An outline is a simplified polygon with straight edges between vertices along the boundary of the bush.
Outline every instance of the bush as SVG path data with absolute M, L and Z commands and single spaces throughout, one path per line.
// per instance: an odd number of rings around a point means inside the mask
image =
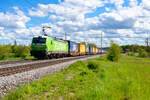
M 82 76 L 87 75 L 87 72 L 83 71 L 79 74 Z
M 127 55 L 130 56 L 135 56 L 135 53 L 133 52 L 128 52 Z
M 90 61 L 90 63 L 89 61 L 87 66 L 88 68 L 93 70 L 98 69 L 98 64 L 95 63 Z
M 2 59 L 7 58 L 11 56 L 12 48 L 11 50 L 11 45 L 0 45 L 0 59 Z
M 30 55 L 30 47 L 26 46 L 19 45 L 19 46 L 15 44 L 16 45 L 0 45 L 0 60 L 11 57 L 20 57 L 24 58 Z
M 121 51 L 122 51 L 119 45 L 116 44 L 112 42 L 110 48 L 109 47 L 109 52 L 107 54 L 107 60 L 114 61 L 118 61 L 121 56 Z
M 16 49 L 15 54 L 17 57 L 21 57 L 24 58 L 30 55 L 30 49 L 28 47 L 24 46 L 20 46 L 22 45 L 16 47 L 18 48 Z
M 143 49 L 139 49 L 139 51 L 138 52 L 140 57 L 148 57 L 148 53 Z

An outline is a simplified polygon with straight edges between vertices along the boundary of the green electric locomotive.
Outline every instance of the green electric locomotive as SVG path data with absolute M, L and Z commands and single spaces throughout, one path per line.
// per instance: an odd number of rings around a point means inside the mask
M 54 58 L 60 57 L 67 56 L 68 52 L 68 42 L 61 39 L 55 38 L 48 36 L 35 36 L 37 37 L 33 37 L 31 45 L 31 55 L 37 58 L 51 58 L 56 57 Z

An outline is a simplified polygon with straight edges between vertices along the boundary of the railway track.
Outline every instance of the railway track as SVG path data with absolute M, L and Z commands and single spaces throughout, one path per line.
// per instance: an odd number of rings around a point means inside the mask
M 48 66 L 57 64 L 70 61 L 78 59 L 83 58 L 89 57 L 89 54 L 88 56 L 72 57 L 61 59 L 52 60 L 48 60 L 45 62 L 39 62 L 23 65 L 14 66 L 12 67 L 0 68 L 0 77 L 2 77 L 11 75 L 24 72 L 32 70 L 39 68 L 46 67 Z
M 0 65 L 13 64 L 19 63 L 23 63 L 35 61 L 37 60 L 14 60 L 12 61 L 0 61 Z

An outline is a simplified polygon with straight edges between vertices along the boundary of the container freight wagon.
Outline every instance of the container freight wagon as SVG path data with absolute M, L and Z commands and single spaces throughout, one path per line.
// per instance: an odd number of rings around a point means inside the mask
M 88 46 L 86 46 L 86 54 L 87 54 L 91 53 L 89 51 L 90 47 Z
M 52 39 L 54 38 L 47 36 L 41 36 L 37 37 L 34 37 L 32 41 L 31 48 L 31 55 L 37 58 L 49 57 L 49 58 L 62 56 L 66 56 L 68 53 L 68 42 L 66 41 L 61 40 L 56 38 Z
M 78 49 L 80 55 L 85 55 L 86 49 L 85 45 L 83 44 L 79 44 Z
M 78 43 L 72 42 L 73 41 L 68 41 L 68 52 L 69 56 L 74 56 L 79 55 L 78 48 Z

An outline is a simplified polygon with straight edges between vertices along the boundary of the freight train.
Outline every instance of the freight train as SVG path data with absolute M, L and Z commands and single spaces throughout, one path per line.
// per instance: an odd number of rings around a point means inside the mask
M 74 42 L 69 40 L 65 40 L 51 37 L 52 36 L 35 36 L 37 37 L 33 37 L 31 45 L 31 55 L 35 57 L 36 58 L 40 59 L 47 58 L 56 58 L 70 56 L 88 55 L 95 54 L 99 54 L 100 52 L 100 48 L 93 47 L 89 46 L 87 46 L 84 44 Z

